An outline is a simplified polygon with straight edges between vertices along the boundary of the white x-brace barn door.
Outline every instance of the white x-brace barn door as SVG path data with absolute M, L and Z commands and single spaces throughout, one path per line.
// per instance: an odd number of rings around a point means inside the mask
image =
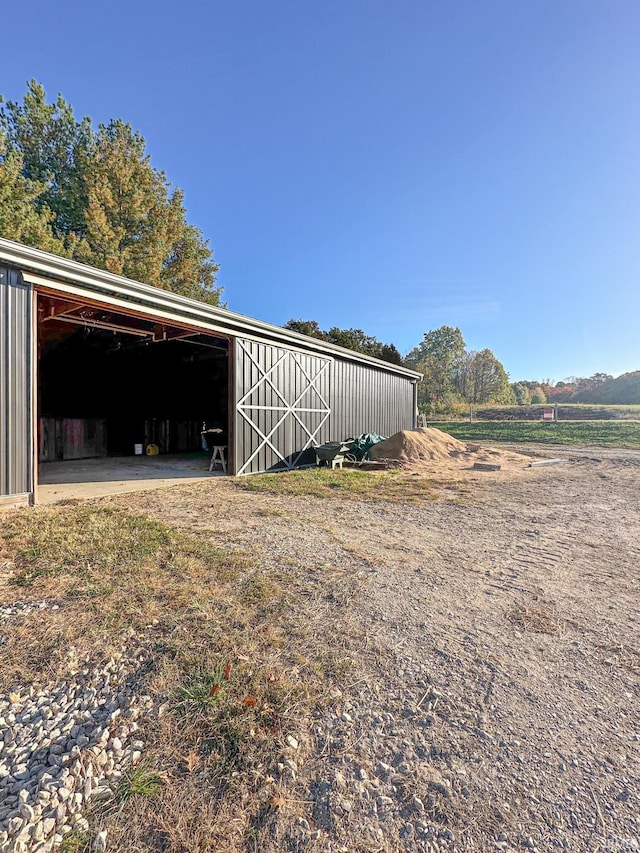
M 235 445 L 236 474 L 292 468 L 306 460 L 310 449 L 325 440 L 331 414 L 330 401 L 330 371 L 331 359 L 244 339 L 235 339 L 235 386 L 236 390 Z

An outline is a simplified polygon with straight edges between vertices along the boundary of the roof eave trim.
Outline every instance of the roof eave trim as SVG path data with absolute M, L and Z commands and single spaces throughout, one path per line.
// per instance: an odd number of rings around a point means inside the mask
M 227 310 L 208 305 L 193 299 L 112 273 L 105 271 L 0 237 L 0 260 L 24 270 L 39 274 L 46 278 L 54 289 L 56 279 L 83 285 L 95 293 L 124 298 L 140 306 L 150 308 L 156 307 L 175 312 L 196 322 L 212 320 L 236 336 L 242 336 L 243 332 L 249 335 L 284 344 L 288 342 L 316 352 L 323 352 L 403 376 L 413 381 L 419 381 L 421 374 L 376 358 Z

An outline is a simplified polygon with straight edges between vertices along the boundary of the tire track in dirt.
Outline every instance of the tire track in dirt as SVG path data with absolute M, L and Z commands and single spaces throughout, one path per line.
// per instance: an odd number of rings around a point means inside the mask
M 300 801 L 313 800 L 317 790 L 325 792 L 331 819 L 316 841 L 300 844 L 299 850 L 474 851 L 530 849 L 586 851 L 640 848 L 640 688 L 633 649 L 639 645 L 640 517 L 637 489 L 640 453 L 618 465 L 617 456 L 603 454 L 603 460 L 533 470 L 515 480 L 476 480 L 461 503 L 381 504 L 254 495 L 223 507 L 214 523 L 217 537 L 254 548 L 275 564 L 290 557 L 299 565 L 320 568 L 326 559 L 358 578 L 358 591 L 349 602 L 348 623 L 363 643 L 350 651 L 355 668 L 330 707 L 319 709 L 314 729 L 317 751 L 299 771 Z M 541 621 L 512 619 L 522 606 Z

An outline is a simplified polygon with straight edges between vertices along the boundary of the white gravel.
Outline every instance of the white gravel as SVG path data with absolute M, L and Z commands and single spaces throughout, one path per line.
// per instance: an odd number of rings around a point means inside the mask
M 73 830 L 86 831 L 90 827 L 82 813 L 89 802 L 110 800 L 124 772 L 140 759 L 145 744 L 136 737 L 139 718 L 152 707 L 151 698 L 137 694 L 131 675 L 141 665 L 138 659 L 110 659 L 104 667 L 94 668 L 79 663 L 72 650 L 69 661 L 70 678 L 63 682 L 53 682 L 37 687 L 20 687 L 0 697 L 0 853 L 46 853 L 57 848 L 65 835 Z M 106 832 L 101 832 L 94 840 L 94 850 L 106 849 Z

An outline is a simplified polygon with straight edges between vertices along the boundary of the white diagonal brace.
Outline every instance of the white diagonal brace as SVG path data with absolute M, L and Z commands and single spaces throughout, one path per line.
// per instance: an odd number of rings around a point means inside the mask
M 266 371 L 246 348 L 240 346 L 256 368 L 262 375 L 252 387 L 247 392 L 238 403 L 238 406 L 243 405 L 246 400 L 258 389 L 260 385 L 266 382 L 285 405 L 288 406 L 288 402 L 278 390 L 270 378 L 273 371 L 288 357 L 289 353 L 285 350 L 273 366 Z

